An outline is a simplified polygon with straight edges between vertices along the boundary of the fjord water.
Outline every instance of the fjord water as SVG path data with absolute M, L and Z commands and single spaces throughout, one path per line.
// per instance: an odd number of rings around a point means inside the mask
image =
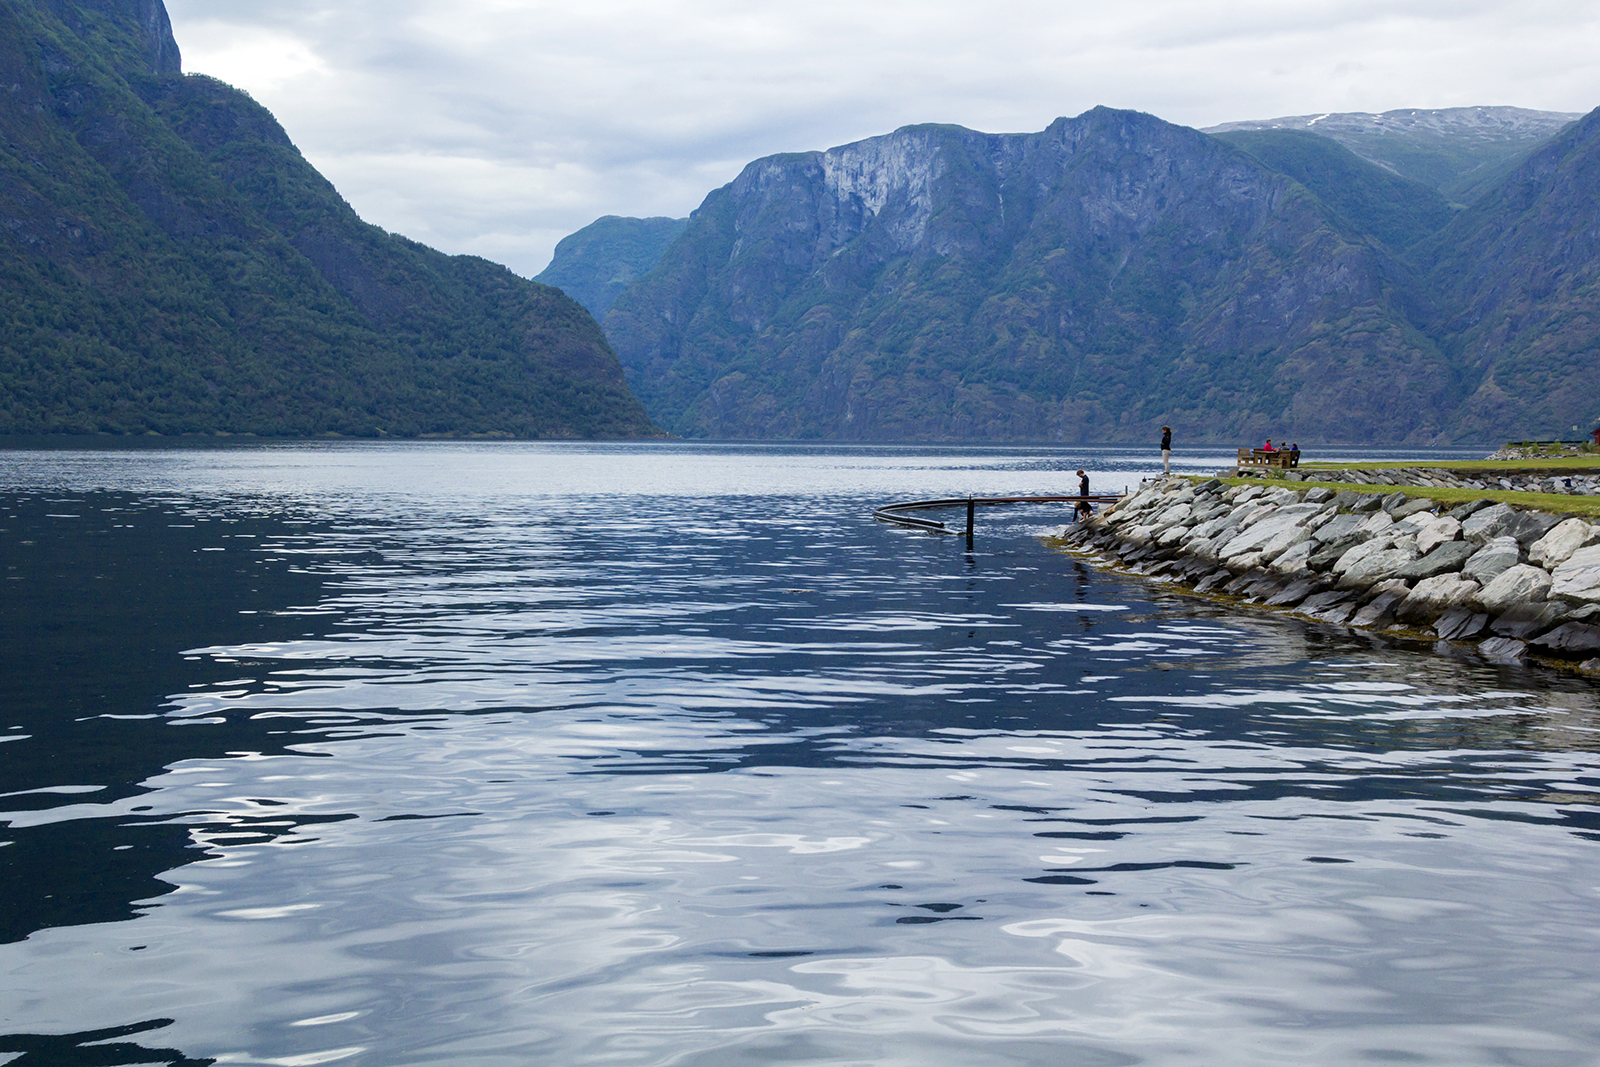
M 1046 505 L 980 511 L 975 544 L 874 524 L 873 505 L 918 497 L 1071 491 L 1084 464 L 1098 492 L 1151 473 L 1149 450 L 344 443 L 211 448 L 0 451 L 4 658 L 0 735 L 0 1064 L 952 1064 L 1593 1064 L 1600 1056 L 1599 688 L 1586 680 L 1224 607 L 1088 567 L 1041 540 L 1065 515 Z

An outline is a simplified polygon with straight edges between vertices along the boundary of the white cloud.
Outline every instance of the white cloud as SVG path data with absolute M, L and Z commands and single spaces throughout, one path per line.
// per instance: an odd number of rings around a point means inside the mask
M 484 254 L 529 275 L 542 269 L 556 240 L 603 214 L 684 215 L 751 159 L 774 152 L 825 148 L 915 122 L 953 122 L 984 130 L 1030 131 L 1098 104 L 1134 108 L 1190 125 L 1300 113 L 1492 104 L 1581 112 L 1600 104 L 1600 66 L 1591 58 L 1600 12 L 1589 0 L 1526 0 L 1517 6 L 1486 0 L 1126 0 L 1116 5 L 1078 0 L 996 0 L 988 4 L 899 0 L 591 0 L 581 5 L 538 0 L 167 0 L 186 65 L 244 88 L 276 113 L 298 145 L 368 220 L 449 251 Z

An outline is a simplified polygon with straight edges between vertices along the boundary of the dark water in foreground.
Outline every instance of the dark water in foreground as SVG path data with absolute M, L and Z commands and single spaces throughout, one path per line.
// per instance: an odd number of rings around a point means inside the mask
M 871 523 L 871 505 L 919 496 L 1062 491 L 1086 460 L 1099 490 L 1137 482 L 1148 454 L 1073 451 L 369 444 L 170 451 L 0 453 L 3 650 L 0 701 L 0 1064 L 902 1065 L 1589 1064 L 1600 1062 L 1600 689 L 1576 678 L 1472 662 L 1262 615 L 1242 616 L 1085 568 L 1037 539 L 1062 518 L 1046 507 L 982 512 L 976 547 Z

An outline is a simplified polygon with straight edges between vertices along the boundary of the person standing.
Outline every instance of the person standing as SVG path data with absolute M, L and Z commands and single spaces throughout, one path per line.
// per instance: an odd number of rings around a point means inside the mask
M 1164 475 L 1170 475 L 1171 431 L 1171 426 L 1162 426 L 1161 450 L 1163 461 L 1163 471 Z
M 1091 515 L 1092 511 L 1088 500 L 1090 484 L 1085 470 L 1079 468 L 1076 472 L 1079 477 L 1079 495 L 1081 499 L 1076 504 L 1074 510 L 1074 520 L 1085 519 Z

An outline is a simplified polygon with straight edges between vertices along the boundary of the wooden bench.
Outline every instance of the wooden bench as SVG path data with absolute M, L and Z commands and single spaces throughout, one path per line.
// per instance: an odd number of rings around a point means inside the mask
M 1284 449 L 1269 450 L 1254 448 L 1240 448 L 1238 452 L 1237 467 L 1241 469 L 1247 467 L 1259 467 L 1289 469 L 1297 468 L 1300 454 L 1298 450 Z

